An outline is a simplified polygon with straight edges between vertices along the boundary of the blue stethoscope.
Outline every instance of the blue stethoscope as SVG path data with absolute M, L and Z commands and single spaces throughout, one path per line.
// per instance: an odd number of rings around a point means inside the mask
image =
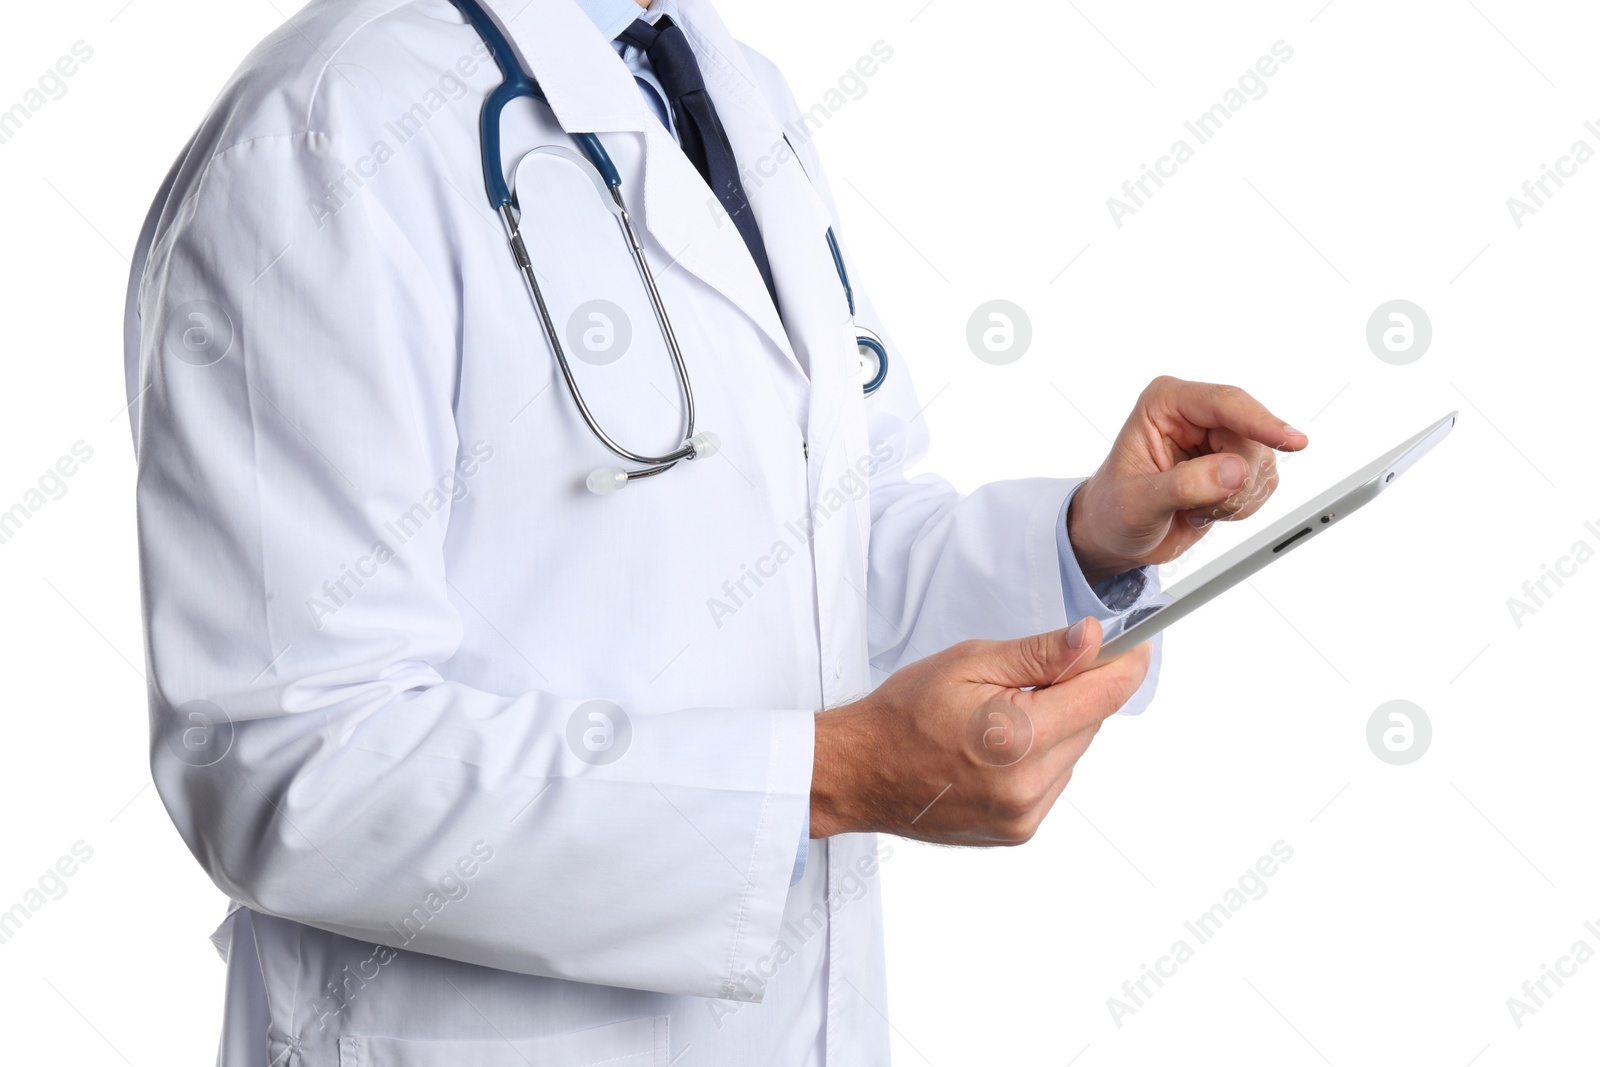
M 684 402 L 683 444 L 666 454 L 654 456 L 637 453 L 622 446 L 604 430 L 585 401 L 547 307 L 531 263 L 503 171 L 500 130 L 502 112 L 510 101 L 527 96 L 549 105 L 536 80 L 522 68 L 507 39 L 477 0 L 450 0 L 485 42 L 502 75 L 502 83 L 489 94 L 480 116 L 483 175 L 490 204 L 501 219 L 513 255 L 574 402 L 590 431 L 610 452 L 635 467 L 607 466 L 592 471 L 585 482 L 590 491 L 602 495 L 617 491 L 633 479 L 655 476 L 681 462 L 715 454 L 720 444 L 715 433 L 695 430 L 695 404 L 689 374 L 665 307 L 622 196 L 620 176 L 599 138 L 593 133 L 570 134 L 596 172 L 606 207 L 617 219 L 645 289 L 676 371 Z M 889 357 L 880 337 L 856 324 L 865 395 L 871 396 L 885 381 Z M 830 226 L 825 236 L 853 319 L 857 309 L 839 244 Z M 551 146 L 534 150 L 550 152 L 580 162 L 579 156 Z

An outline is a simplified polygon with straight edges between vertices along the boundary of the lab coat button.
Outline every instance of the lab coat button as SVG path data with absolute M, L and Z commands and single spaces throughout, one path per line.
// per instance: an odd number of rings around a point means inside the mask
M 842 678 L 844 671 L 842 660 L 836 661 L 835 668 L 835 674 L 836 678 Z

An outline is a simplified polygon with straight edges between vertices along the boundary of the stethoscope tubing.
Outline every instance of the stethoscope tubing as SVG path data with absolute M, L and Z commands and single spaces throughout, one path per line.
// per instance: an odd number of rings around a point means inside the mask
M 500 127 L 503 111 L 511 101 L 527 96 L 549 105 L 536 80 L 522 66 L 505 35 L 477 0 L 450 0 L 485 43 L 502 76 L 502 83 L 489 93 L 480 116 L 480 150 L 486 195 L 502 223 L 515 261 L 571 397 L 588 429 L 614 456 L 641 466 L 635 470 L 603 469 L 590 476 L 592 490 L 596 474 L 615 479 L 613 488 L 633 479 L 654 476 L 684 461 L 716 451 L 715 435 L 695 433 L 696 409 L 690 374 L 661 295 L 622 196 L 620 174 L 597 135 L 583 132 L 570 134 L 586 156 L 615 205 L 617 219 L 672 360 L 684 402 L 684 445 L 661 456 L 646 455 L 624 447 L 605 430 L 586 402 L 545 301 L 522 236 L 512 194 L 504 174 Z M 884 383 L 888 368 L 887 348 L 876 335 L 858 326 L 858 350 L 872 351 L 877 364 L 872 378 L 863 384 L 864 396 L 871 396 Z M 856 304 L 843 256 L 831 226 L 825 235 L 853 321 Z

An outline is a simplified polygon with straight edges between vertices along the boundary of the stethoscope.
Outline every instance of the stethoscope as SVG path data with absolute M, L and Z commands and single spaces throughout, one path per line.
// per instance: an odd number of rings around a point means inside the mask
M 721 443 L 715 433 L 695 430 L 695 403 L 689 373 L 665 307 L 621 193 L 621 178 L 605 148 L 594 133 L 570 134 L 594 169 L 597 182 L 610 197 L 601 201 L 617 219 L 645 289 L 676 372 L 684 403 L 683 444 L 668 453 L 652 456 L 628 450 L 607 433 L 587 405 L 545 301 L 524 242 L 502 167 L 500 132 L 502 111 L 511 100 L 526 96 L 550 105 L 538 83 L 521 65 L 507 39 L 477 0 L 450 0 L 483 39 L 504 79 L 486 99 L 480 119 L 482 165 L 489 202 L 502 221 L 510 248 L 573 401 L 590 431 L 611 453 L 635 467 L 609 466 L 593 470 L 586 479 L 587 489 L 602 496 L 624 487 L 630 480 L 654 476 L 684 461 L 714 455 Z M 882 339 L 855 323 L 866 396 L 874 394 L 887 377 L 888 355 Z M 842 253 L 831 226 L 825 236 L 840 278 L 853 324 L 856 308 Z M 581 163 L 576 154 L 551 146 L 543 149 Z

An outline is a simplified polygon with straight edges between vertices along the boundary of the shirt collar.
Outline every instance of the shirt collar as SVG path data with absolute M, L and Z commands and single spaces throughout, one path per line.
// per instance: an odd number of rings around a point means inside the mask
M 642 9 L 635 0 L 577 0 L 578 5 L 596 26 L 607 41 L 613 41 L 632 23 L 641 18 L 653 24 L 663 15 L 671 17 L 675 23 L 681 23 L 675 0 L 653 0 L 648 9 Z

